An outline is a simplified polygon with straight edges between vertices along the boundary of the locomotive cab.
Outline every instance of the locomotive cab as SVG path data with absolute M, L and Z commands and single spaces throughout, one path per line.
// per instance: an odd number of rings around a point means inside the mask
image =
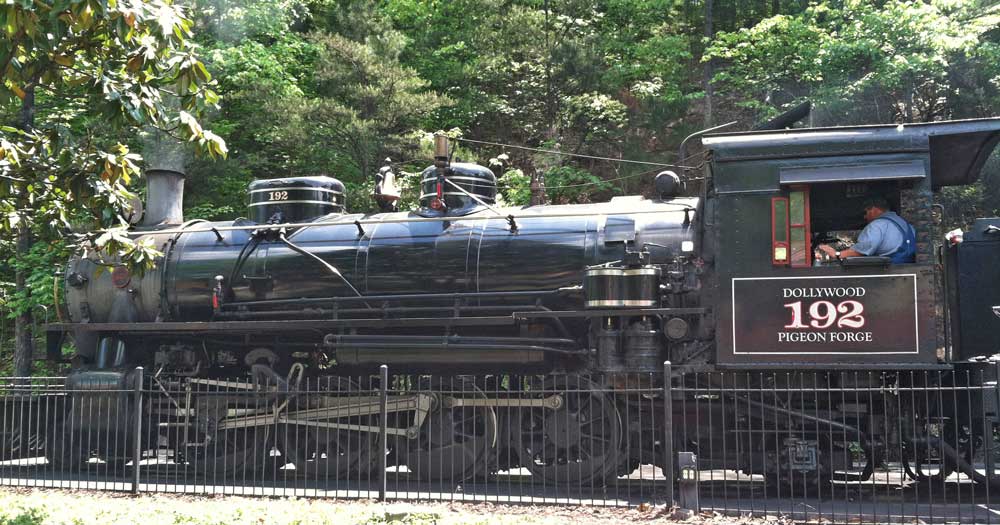
M 928 124 L 792 130 L 723 134 L 706 137 L 703 144 L 711 151 L 710 177 L 715 195 L 716 253 L 720 323 L 717 333 L 717 365 L 772 368 L 935 368 L 945 357 L 938 337 L 934 307 L 938 298 L 932 242 L 932 192 L 942 186 L 973 181 L 1000 125 L 997 120 Z M 818 244 L 850 245 L 844 242 L 865 228 L 863 202 L 874 197 L 883 199 L 916 229 L 916 263 L 891 265 L 888 257 L 864 257 L 817 261 L 814 254 Z M 966 158 L 955 157 L 958 151 L 970 154 Z

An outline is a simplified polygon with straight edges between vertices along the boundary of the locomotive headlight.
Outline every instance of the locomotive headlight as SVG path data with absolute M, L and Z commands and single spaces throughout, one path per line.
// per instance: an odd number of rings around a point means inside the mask
M 787 261 L 788 259 L 787 247 L 783 246 L 775 246 L 774 251 L 774 261 Z
M 688 240 L 686 241 L 682 241 L 681 246 L 681 251 L 684 253 L 689 253 L 694 251 L 694 245 L 693 241 Z

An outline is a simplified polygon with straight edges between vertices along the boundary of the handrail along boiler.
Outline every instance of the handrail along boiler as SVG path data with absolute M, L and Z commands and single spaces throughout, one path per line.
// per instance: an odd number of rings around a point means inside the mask
M 1000 136 L 1000 118 L 925 124 L 755 131 L 704 135 L 704 182 L 694 192 L 672 171 L 656 176 L 653 199 L 630 195 L 595 204 L 497 207 L 495 174 L 476 164 L 451 162 L 446 139 L 437 141 L 436 163 L 421 174 L 420 208 L 411 212 L 349 213 L 343 184 L 328 176 L 256 180 L 249 189 L 251 218 L 228 222 L 149 220 L 133 234 L 151 240 L 164 252 L 155 269 L 138 276 L 122 268 L 100 273 L 94 259 L 74 258 L 65 275 L 67 321 L 48 326 L 53 359 L 69 333 L 78 351 L 70 379 L 81 391 L 110 377 L 127 386 L 137 364 L 155 372 L 156 381 L 239 389 L 223 378 L 242 375 L 292 391 L 304 381 L 325 381 L 327 411 L 291 399 L 256 414 L 193 396 L 185 413 L 201 412 L 171 447 L 194 466 L 245 470 L 252 462 L 234 462 L 225 433 L 260 425 L 332 429 L 325 446 L 348 447 L 351 458 L 336 475 L 370 472 L 375 458 L 365 450 L 378 427 L 377 403 L 357 393 L 363 386 L 339 379 L 388 364 L 395 373 L 429 374 L 417 393 L 392 398 L 394 459 L 425 480 L 470 477 L 469 457 L 490 464 L 497 446 L 514 451 L 512 462 L 544 480 L 601 483 L 628 472 L 644 457 L 667 462 L 660 418 L 622 418 L 663 407 L 662 397 L 648 404 L 602 394 L 624 374 L 638 374 L 652 386 L 691 379 L 688 372 L 722 370 L 784 371 L 790 385 L 806 376 L 846 389 L 874 384 L 831 384 L 846 377 L 816 372 L 847 370 L 883 371 L 855 376 L 859 381 L 906 382 L 904 371 L 960 369 L 972 358 L 1000 347 L 988 290 L 999 288 L 1000 269 L 968 277 L 969 269 L 998 254 L 1000 244 L 988 232 L 1000 219 L 981 219 L 967 244 L 949 248 L 944 263 L 945 296 L 936 287 L 930 203 L 934 190 L 974 182 Z M 850 469 L 843 452 L 860 440 L 871 470 L 881 450 L 909 440 L 910 462 L 919 463 L 922 448 L 912 444 L 943 416 L 904 406 L 908 418 L 881 412 L 882 398 L 848 406 L 782 397 L 780 384 L 754 385 L 762 393 L 720 406 L 786 437 L 766 440 L 753 432 L 698 451 L 703 465 L 741 463 L 743 470 L 788 482 L 792 476 L 830 480 Z M 863 225 L 861 203 L 870 196 L 884 196 L 917 227 L 918 263 L 894 265 L 877 256 L 821 265 L 813 259 L 813 247 Z M 467 375 L 516 377 L 548 394 L 529 400 L 487 394 Z M 574 426 L 577 435 L 600 434 L 588 447 L 572 446 L 537 428 L 550 420 Z M 444 439 L 426 439 L 428 420 L 471 420 L 472 426 Z M 948 333 L 938 334 L 934 310 L 938 302 L 948 306 Z M 452 377 L 442 400 L 430 395 L 443 376 Z M 985 419 L 961 422 L 966 428 L 996 424 L 992 408 Z M 765 455 L 770 461 L 745 461 L 742 450 Z M 687 446 L 683 434 L 675 431 L 675 451 Z M 663 362 L 672 362 L 673 377 L 663 377 Z M 80 454 L 60 453 L 60 460 L 78 461 Z M 305 442 L 273 444 L 293 451 Z M 164 175 L 151 170 L 150 184 Z

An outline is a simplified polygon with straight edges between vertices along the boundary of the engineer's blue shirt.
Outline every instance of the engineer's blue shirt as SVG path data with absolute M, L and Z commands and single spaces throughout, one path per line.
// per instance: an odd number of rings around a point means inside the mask
M 868 256 L 889 256 L 902 246 L 905 239 L 900 229 L 895 226 L 888 217 L 900 220 L 900 222 L 905 223 L 895 212 L 887 211 L 880 216 L 887 219 L 877 219 L 870 222 L 859 235 L 857 242 L 851 247 L 862 254 Z

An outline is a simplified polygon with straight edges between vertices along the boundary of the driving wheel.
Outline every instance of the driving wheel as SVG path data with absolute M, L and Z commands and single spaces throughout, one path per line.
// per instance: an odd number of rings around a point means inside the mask
M 495 448 L 497 440 L 497 426 L 495 412 L 489 407 L 446 406 L 449 399 L 486 399 L 485 395 L 472 382 L 462 378 L 436 378 L 432 380 L 421 381 L 419 391 L 423 393 L 432 392 L 439 394 L 441 401 L 437 403 L 421 426 L 416 437 L 407 441 L 404 456 L 406 466 L 417 477 L 426 481 L 449 481 L 458 482 L 487 475 L 490 471 L 489 452 Z
M 243 428 L 224 428 L 223 423 L 231 414 L 242 414 L 260 412 L 267 405 L 247 396 L 207 395 L 196 401 L 196 422 L 198 442 L 188 443 L 185 448 L 185 457 L 189 465 L 198 473 L 208 478 L 253 478 L 261 476 L 270 469 L 280 467 L 278 456 L 273 453 L 274 425 L 262 425 Z
M 536 408 L 523 410 L 514 418 L 517 424 L 518 450 L 522 464 L 536 477 L 550 484 L 587 484 L 602 485 L 614 478 L 621 463 L 621 424 L 618 410 L 611 398 L 604 393 L 599 385 L 574 375 L 545 379 L 537 396 L 546 397 L 557 394 L 562 396 L 563 401 L 558 409 Z

